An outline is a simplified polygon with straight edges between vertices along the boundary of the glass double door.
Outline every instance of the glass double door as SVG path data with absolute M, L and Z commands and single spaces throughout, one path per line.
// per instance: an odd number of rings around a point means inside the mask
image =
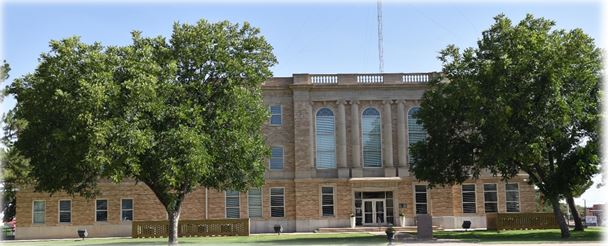
M 385 199 L 363 199 L 363 225 L 380 225 L 385 224 L 386 218 L 386 214 Z

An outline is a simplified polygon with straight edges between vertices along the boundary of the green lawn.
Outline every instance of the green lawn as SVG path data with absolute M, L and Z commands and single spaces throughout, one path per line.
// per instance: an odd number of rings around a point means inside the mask
M 258 245 L 386 245 L 386 237 L 383 235 L 374 235 L 366 233 L 352 233 L 330 234 L 321 233 L 311 234 L 288 234 L 279 235 L 273 234 L 255 234 L 248 237 L 217 237 L 183 238 L 179 239 L 180 244 L 187 245 L 214 245 L 235 244 Z M 602 233 L 601 228 L 587 228 L 585 232 L 571 232 L 571 238 L 567 240 L 561 240 L 559 230 L 530 230 L 502 231 L 499 233 L 491 231 L 448 232 L 444 231 L 434 232 L 433 237 L 440 239 L 458 239 L 466 242 L 499 243 L 532 243 L 549 242 L 554 243 L 572 241 L 578 242 L 587 241 L 598 241 L 602 240 Z M 48 245 L 64 246 L 81 245 L 106 245 L 110 246 L 123 245 L 166 245 L 167 238 L 147 239 L 113 238 L 109 239 L 63 240 L 19 241 L 4 241 L 4 245 L 12 245 L 16 246 L 29 245 L 37 246 Z
M 271 235 L 267 234 L 261 235 L 252 235 L 248 237 L 239 236 L 237 237 L 212 237 L 190 238 L 179 238 L 180 245 L 208 245 L 231 244 L 264 245 L 344 245 L 386 245 L 386 237 L 363 233 L 323 234 L 291 234 Z M 16 241 L 5 243 L 4 245 L 13 245 L 17 246 L 28 245 L 38 246 L 47 245 L 67 246 L 76 245 L 159 245 L 167 245 L 167 238 L 145 239 L 117 238 L 119 239 L 85 239 L 84 241 L 78 240 L 53 240 L 20 242 Z
M 432 233 L 434 237 L 440 239 L 458 239 L 469 242 L 507 242 L 505 241 L 514 242 L 543 242 L 576 241 L 578 242 L 583 241 L 602 241 L 602 229 L 598 227 L 589 227 L 583 232 L 571 232 L 571 237 L 566 240 L 561 240 L 560 235 L 560 231 L 557 229 L 541 230 L 526 230 L 502 231 L 498 233 L 495 231 L 480 231 L 458 232 L 448 232 L 446 231 L 436 232 Z

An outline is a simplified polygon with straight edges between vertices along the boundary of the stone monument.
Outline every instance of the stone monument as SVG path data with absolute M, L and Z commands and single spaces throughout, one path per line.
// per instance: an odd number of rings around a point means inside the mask
M 421 215 L 417 215 L 416 219 L 417 221 L 416 226 L 417 224 L 417 239 L 428 240 L 428 239 L 432 239 L 432 234 L 433 230 L 432 225 L 432 218 L 430 215 L 426 214 L 419 214 Z

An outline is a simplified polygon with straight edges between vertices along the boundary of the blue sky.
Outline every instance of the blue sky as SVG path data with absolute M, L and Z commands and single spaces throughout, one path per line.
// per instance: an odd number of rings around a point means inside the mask
M 12 69 L 10 76 L 14 79 L 35 69 L 39 55 L 47 51 L 49 40 L 78 35 L 86 42 L 98 41 L 105 45 L 124 45 L 130 43 L 130 30 L 141 30 L 145 36 L 170 35 L 173 22 L 193 23 L 202 18 L 212 21 L 227 20 L 234 22 L 247 21 L 261 29 L 262 33 L 273 47 L 279 63 L 273 68 L 274 76 L 289 76 L 294 73 L 363 73 L 378 72 L 376 1 L 364 1 L 349 3 L 308 4 L 300 3 L 290 4 L 233 2 L 226 4 L 208 2 L 202 3 L 189 2 L 177 4 L 158 2 L 151 3 L 135 2 L 124 4 L 98 2 L 90 4 L 62 3 L 47 3 L 10 1 L 3 4 L 3 21 L 2 58 L 9 62 Z M 511 3 L 505 2 L 463 2 L 457 3 L 385 2 L 383 6 L 385 72 L 428 72 L 441 70 L 440 62 L 436 59 L 438 52 L 451 43 L 463 48 L 475 45 L 482 32 L 493 23 L 493 17 L 502 12 L 516 23 L 528 13 L 555 20 L 558 28 L 570 29 L 581 28 L 602 46 L 601 27 L 602 9 L 599 1 L 551 3 L 547 1 L 534 3 L 522 2 Z M 589 203 L 602 201 L 599 191 L 595 188 L 583 196 Z M 13 98 L 5 98 L 0 109 L 2 114 L 14 106 Z

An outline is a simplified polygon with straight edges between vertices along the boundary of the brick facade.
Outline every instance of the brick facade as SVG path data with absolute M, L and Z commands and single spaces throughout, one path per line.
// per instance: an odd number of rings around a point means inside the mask
M 404 83 L 406 74 L 383 74 L 383 83 L 362 83 L 358 75 L 323 75 L 336 77 L 334 83 L 314 83 L 314 75 L 296 74 L 292 77 L 270 79 L 263 86 L 264 104 L 281 106 L 282 125 L 266 125 L 263 129 L 269 146 L 279 146 L 283 148 L 283 169 L 271 171 L 268 167 L 265 176 L 266 181 L 262 189 L 262 218 L 251 218 L 251 232 L 271 232 L 273 225 L 280 224 L 288 231 L 311 231 L 323 227 L 349 227 L 350 214 L 355 213 L 357 208 L 361 209 L 360 219 L 362 224 L 365 218 L 364 208 L 370 209 L 370 205 L 356 205 L 360 202 L 375 203 L 376 212 L 384 210 L 384 216 L 393 215 L 393 224 L 399 224 L 399 212 L 404 212 L 407 226 L 415 223 L 415 185 L 424 185 L 407 172 L 407 112 L 418 104 L 425 89 L 425 83 Z M 102 194 L 97 199 L 108 199 L 108 222 L 95 222 L 95 200 L 58 194 L 51 195 L 36 193 L 27 187 L 22 187 L 17 194 L 17 226 L 16 239 L 75 237 L 77 228 L 87 228 L 91 237 L 102 236 L 128 236 L 131 232 L 130 221 L 121 221 L 121 199 L 133 199 L 133 219 L 137 221 L 166 220 L 166 211 L 148 187 L 141 183 L 127 182 L 116 184 L 100 182 Z M 427 211 L 433 218 L 433 224 L 446 228 L 458 228 L 463 220 L 471 220 L 474 227 L 485 227 L 484 184 L 497 184 L 498 212 L 507 212 L 505 183 L 498 177 L 486 176 L 465 183 L 475 185 L 475 213 L 463 213 L 461 185 L 436 187 L 427 191 Z M 364 168 L 361 156 L 361 112 L 370 106 L 380 111 L 382 132 L 382 168 Z M 315 113 L 322 108 L 329 108 L 335 114 L 336 168 L 318 169 L 315 165 Z M 224 191 L 200 188 L 187 196 L 182 208 L 181 219 L 226 219 L 226 200 Z M 519 175 L 507 182 L 518 184 L 518 204 L 520 212 L 534 212 L 535 206 L 533 186 L 527 184 L 526 175 Z M 284 217 L 271 217 L 270 190 L 274 186 L 284 188 Z M 323 216 L 321 191 L 322 187 L 333 187 L 333 215 Z M 59 223 L 59 200 L 71 200 L 71 223 Z M 44 224 L 33 224 L 33 203 L 37 200 L 45 200 Z M 239 195 L 239 217 L 249 218 L 248 195 L 245 191 Z M 383 224 L 388 223 L 375 213 L 376 222 Z M 385 198 L 364 198 L 381 194 Z

